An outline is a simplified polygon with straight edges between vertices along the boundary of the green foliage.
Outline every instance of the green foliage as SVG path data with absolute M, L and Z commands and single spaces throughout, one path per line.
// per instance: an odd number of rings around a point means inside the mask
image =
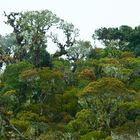
M 140 89 L 140 79 L 138 78 L 134 80 L 130 85 L 130 87 L 137 91 L 139 91 Z
M 76 132 L 81 134 L 82 135 L 87 133 L 88 132 L 89 132 L 94 129 L 94 124 L 96 120 L 95 121 L 95 116 L 91 110 L 87 109 L 84 109 L 82 110 L 76 114 L 76 119 L 69 122 L 68 127 L 68 129 L 72 132 Z
M 59 23 L 60 19 L 54 14 L 50 11 L 46 10 L 41 10 L 43 11 L 29 11 L 22 13 L 17 13 L 11 12 L 11 13 L 7 15 L 5 12 L 5 17 L 6 15 L 7 19 L 6 23 L 10 25 L 14 30 L 15 31 L 13 31 L 16 37 L 16 40 L 17 44 L 15 45 L 14 56 L 13 54 L 14 58 L 15 58 L 21 61 L 21 60 L 25 59 L 31 62 L 34 66 L 39 67 L 46 66 L 50 66 L 50 57 L 48 53 L 46 51 L 46 44 L 47 42 L 45 34 L 50 28 L 58 23 Z
M 130 90 L 128 90 L 124 84 L 120 81 L 116 79 L 112 78 L 103 78 L 101 79 L 97 80 L 99 81 L 92 82 L 86 87 L 84 89 L 78 96 L 79 96 L 79 100 L 78 101 L 82 108 L 88 108 L 92 109 L 92 110 L 95 115 L 95 117 L 96 123 L 94 124 L 96 129 L 110 131 L 111 128 L 117 126 L 115 125 L 119 125 L 119 123 L 115 122 L 113 118 L 114 118 L 118 109 L 118 105 L 122 103 L 122 102 L 133 101 L 136 94 L 134 91 Z M 120 116 L 116 116 L 117 119 Z
M 124 25 L 117 28 L 104 28 L 106 27 L 98 29 L 95 31 L 95 35 L 94 36 L 99 40 L 104 43 L 104 45 L 108 47 L 119 48 L 120 50 L 131 51 L 137 56 L 139 56 L 140 52 L 139 47 L 139 37 L 140 27 L 138 26 L 133 29 L 134 28 L 125 25 L 124 27 Z
M 119 114 L 121 114 L 125 116 L 127 120 L 135 121 L 136 119 L 140 117 L 140 103 L 138 102 L 125 102 L 127 103 L 123 103 L 119 105 L 119 110 L 118 108 Z
M 125 59 L 129 58 L 133 58 L 134 56 L 133 52 L 125 51 L 123 52 L 121 52 L 121 56 L 119 57 L 123 58 L 127 58 Z
M 25 121 L 24 120 L 30 121 L 33 122 L 31 121 L 40 122 L 47 122 L 47 118 L 46 120 L 45 116 L 39 116 L 39 114 L 34 113 L 30 111 L 22 111 L 24 112 L 19 112 L 16 117 L 17 117 L 17 119 L 21 120 Z
M 108 96 L 111 96 L 112 93 L 112 96 L 117 96 L 115 95 L 119 96 L 124 95 L 124 97 L 126 93 L 129 93 L 130 95 L 132 94 L 133 96 L 133 93 L 136 93 L 130 90 L 128 90 L 122 82 L 114 78 L 104 78 L 100 79 L 98 81 L 92 82 L 86 87 L 80 95 L 81 96 L 92 95 L 98 95 L 96 96 L 100 95 L 99 96 L 101 95 L 102 96 L 106 94 L 108 94 Z
M 73 24 L 71 23 L 69 23 L 63 20 L 60 20 L 60 23 L 56 29 L 56 32 L 58 29 L 58 32 L 57 33 L 51 32 L 50 36 L 49 36 L 52 40 L 52 42 L 56 44 L 59 49 L 57 50 L 53 56 L 56 57 L 60 57 L 64 55 L 66 55 L 69 59 L 68 51 L 70 47 L 73 47 L 74 43 L 75 45 L 76 39 L 79 35 L 79 29 L 75 28 Z M 61 39 L 60 41 L 60 35 L 63 39 L 63 40 Z
M 24 62 L 15 63 L 17 64 L 12 64 L 8 66 L 7 67 L 5 71 L 4 72 L 3 77 L 2 77 L 5 82 L 5 86 L 9 87 L 13 89 L 17 89 L 20 85 L 19 77 L 18 77 L 21 72 L 25 70 L 29 69 L 33 66 L 29 63 L 27 62 L 22 61 Z
M 104 140 L 106 138 L 107 134 L 105 132 L 99 131 L 92 131 L 94 132 L 90 132 L 82 136 L 80 140 L 93 140 L 91 139 L 96 140 Z
M 100 48 L 94 48 L 93 50 L 92 48 L 88 56 L 90 58 L 99 60 L 100 59 L 106 57 L 106 55 L 104 49 Z
M 28 129 L 30 126 L 30 122 L 29 121 L 21 120 L 13 119 L 12 121 L 11 119 L 11 123 L 22 132 L 24 132 L 28 131 Z
M 5 70 L 2 77 L 2 81 L 4 82 L 4 85 L 1 91 L 0 92 L 0 93 L 4 95 L 3 98 L 5 98 L 9 99 L 9 100 L 12 104 L 10 106 L 14 105 L 13 106 L 12 108 L 14 109 L 15 106 L 17 111 L 20 106 L 20 104 L 26 100 L 26 96 L 25 91 L 26 91 L 26 87 L 25 83 L 21 82 L 19 77 L 20 73 L 21 73 L 25 70 L 29 69 L 33 67 L 30 63 L 23 61 L 24 62 L 20 62 L 15 64 L 8 65 Z
M 122 126 L 117 128 L 113 130 L 112 135 L 113 140 L 115 138 L 119 138 L 121 140 L 126 140 L 130 138 L 131 139 L 139 139 L 140 124 L 140 121 L 139 120 L 135 122 L 128 122 Z
M 96 43 L 96 39 L 102 42 L 105 48 L 92 47 L 91 42 L 77 39 L 79 35 L 79 30 L 71 23 L 69 23 L 58 17 L 50 11 L 46 10 L 41 11 L 30 11 L 18 13 L 12 12 L 8 14 L 4 13 L 7 19 L 5 23 L 9 25 L 14 29 L 11 34 L 4 36 L 0 36 L 0 67 L 1 71 L 0 76 L 0 139 L 5 139 L 50 140 L 69 140 L 67 139 L 76 140 L 118 140 L 139 139 L 140 125 L 140 56 L 140 35 L 140 26 L 133 28 L 124 25 L 118 28 L 101 28 L 96 30 L 94 36 L 93 34 L 94 43 Z M 59 48 L 54 54 L 50 55 L 47 51 L 48 38 Z
M 0 60 L 1 58 L 0 63 L 0 69 L 2 67 L 4 63 L 9 64 L 13 62 L 14 62 L 14 60 L 11 55 L 12 53 L 13 48 L 14 50 L 14 45 L 16 45 L 16 40 L 14 34 L 11 33 L 11 34 L 4 36 L 0 36 Z
M 47 132 L 46 134 L 42 134 L 39 138 L 39 140 L 57 140 L 55 139 L 60 140 L 64 139 L 63 133 L 61 131 L 57 131 L 53 132 L 49 131 L 51 132 Z
M 72 61 L 70 60 L 73 60 L 75 62 L 80 59 L 81 61 L 81 59 L 85 59 L 88 55 L 91 49 L 91 43 L 88 41 L 78 40 L 80 41 L 74 42 L 76 43 L 67 50 L 68 54 L 67 52 L 68 60 Z
M 108 136 L 108 138 L 107 136 L 105 140 L 113 140 L 111 136 Z
M 73 116 L 75 115 L 78 110 L 78 102 L 77 93 L 79 92 L 78 89 L 71 87 L 71 89 L 67 91 L 66 90 L 62 97 L 63 103 L 63 109 L 66 113 L 67 112 Z
M 79 74 L 79 78 L 82 79 L 88 80 L 91 81 L 96 79 L 95 74 L 92 70 L 88 69 L 83 69 Z
M 24 82 L 26 82 L 27 86 L 31 88 L 32 92 L 37 91 L 36 95 L 33 96 L 37 96 L 41 98 L 44 98 L 43 96 L 45 95 L 46 96 L 52 95 L 54 93 L 61 93 L 63 90 L 63 86 L 62 86 L 64 82 L 63 81 L 62 76 L 63 76 L 61 72 L 57 70 L 52 70 L 52 72 L 49 68 L 45 68 L 45 67 L 41 69 L 32 69 L 25 71 L 23 71 L 20 75 L 21 80 Z M 43 99 L 45 100 L 47 98 Z M 34 94 L 33 92 L 32 94 Z
M 66 72 L 70 70 L 70 65 L 69 61 L 62 59 L 63 58 L 58 59 L 54 58 L 56 59 L 53 59 L 52 64 L 54 69 L 56 69 L 62 71 L 66 71 Z

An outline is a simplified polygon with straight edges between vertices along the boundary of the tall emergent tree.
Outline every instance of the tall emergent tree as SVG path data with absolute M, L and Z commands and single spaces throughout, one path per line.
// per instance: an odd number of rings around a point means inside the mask
M 18 60 L 28 59 L 37 67 L 39 67 L 43 51 L 47 55 L 46 49 L 47 45 L 46 44 L 47 42 L 46 37 L 45 35 L 50 28 L 58 24 L 60 20 L 56 15 L 51 12 L 47 10 L 43 10 L 41 11 L 32 11 L 21 13 L 14 13 L 6 14 L 5 12 L 5 17 L 6 15 L 7 19 L 6 23 L 10 25 L 13 29 L 13 31 L 16 37 L 16 50 L 14 53 L 14 58 Z
M 73 24 L 72 23 L 68 23 L 63 20 L 62 19 L 58 27 L 57 28 L 59 31 L 60 34 L 60 32 L 63 33 L 59 35 L 59 34 L 56 34 L 52 33 L 51 32 L 50 37 L 52 40 L 57 46 L 59 48 L 54 55 L 54 57 L 59 57 L 65 55 L 69 54 L 68 53 L 67 49 L 74 45 L 76 42 L 76 37 L 80 36 L 79 35 L 79 29 L 75 28 Z M 61 36 L 65 39 L 63 39 L 59 40 L 61 39 L 57 36 Z

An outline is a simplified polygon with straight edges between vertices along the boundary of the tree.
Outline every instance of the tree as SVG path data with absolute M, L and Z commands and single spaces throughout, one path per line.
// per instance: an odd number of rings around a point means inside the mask
M 65 87 L 63 86 L 64 82 L 62 78 L 63 78 L 63 76 L 61 72 L 57 70 L 50 70 L 47 68 L 44 68 L 40 69 L 32 69 L 23 71 L 19 76 L 21 81 L 26 84 L 28 91 L 28 99 L 30 103 L 39 103 L 41 105 L 40 108 L 40 115 L 43 115 L 43 109 L 44 111 L 43 104 L 48 103 L 52 96 L 54 97 L 55 94 L 61 94 L 63 91 Z
M 140 129 L 139 125 L 140 127 L 140 121 L 138 120 L 135 122 L 129 122 L 120 127 L 117 128 L 112 131 L 112 138 L 118 140 L 126 140 L 131 139 L 129 140 L 138 139 L 140 138 L 139 133 Z
M 67 91 L 66 89 L 62 96 L 62 105 L 63 111 L 67 113 L 73 117 L 74 117 L 77 112 L 79 109 L 78 101 L 77 94 L 79 90 L 77 88 L 73 87 L 69 87 L 69 88 Z M 65 118 L 66 122 L 67 121 L 69 120 L 66 120 L 67 119 L 68 119 L 70 118 L 66 118 L 67 117 L 69 116 L 65 116 Z
M 81 135 L 86 134 L 86 133 L 91 131 L 95 129 L 95 125 L 96 121 L 94 113 L 93 114 L 92 110 L 88 109 L 84 109 L 82 110 L 76 114 L 76 119 L 69 122 L 68 127 L 71 133 L 72 132 L 76 132 Z
M 89 53 L 91 49 L 91 45 L 89 41 L 88 41 L 78 40 L 80 41 L 76 41 L 74 45 L 67 49 L 67 53 L 68 51 L 67 56 L 69 58 L 67 58 L 70 62 L 71 60 L 75 62 L 78 60 L 83 59 L 84 60 L 87 56 Z
M 78 40 L 79 30 L 71 23 L 64 21 L 48 10 L 43 10 L 41 11 L 31 11 L 16 13 L 17 12 L 5 13 L 6 19 L 7 19 L 5 23 L 9 25 L 13 28 L 13 32 L 5 36 L 0 36 L 0 117 L 0 139 L 19 139 L 23 140 L 40 139 L 53 139 L 79 140 L 104 139 L 108 140 L 117 139 L 121 140 L 130 139 L 139 139 L 140 125 L 140 70 L 140 25 L 134 28 L 124 25 L 119 27 L 103 28 L 97 29 L 93 37 L 95 43 L 96 39 L 102 42 L 105 48 L 97 48 L 95 45 L 93 49 L 90 42 L 85 40 Z M 59 48 L 54 54 L 50 55 L 47 51 L 47 44 L 50 40 Z
M 100 131 L 92 131 L 94 132 L 90 132 L 82 136 L 80 140 L 88 140 L 92 139 L 99 140 L 103 139 L 107 140 L 105 139 L 107 135 L 107 133 Z
M 119 47 L 119 43 L 120 39 L 119 41 L 120 33 L 118 28 L 109 28 L 103 27 L 105 28 L 100 28 L 96 30 L 95 31 L 95 35 L 94 35 L 96 39 L 101 40 L 104 46 L 105 45 L 107 47 L 111 46 L 114 47 Z
M 135 96 L 136 93 L 134 91 L 128 90 L 122 82 L 116 79 L 112 78 L 103 78 L 91 83 L 79 94 L 79 104 L 80 104 L 82 108 L 89 108 L 93 110 L 93 111 L 96 115 L 96 119 L 97 123 L 96 127 L 98 130 L 102 130 L 111 131 L 109 130 L 113 127 L 115 127 L 113 123 L 112 117 L 114 116 L 114 112 L 116 111 L 119 104 L 126 101 L 130 101 L 134 100 Z
M 91 45 L 89 41 L 85 41 L 79 40 L 80 41 L 76 41 L 74 45 L 73 43 L 73 47 L 72 45 L 71 47 L 67 49 L 67 53 L 66 55 L 68 60 L 72 63 L 72 68 L 73 66 L 72 71 L 75 72 L 77 67 L 77 66 L 76 64 L 78 60 L 85 60 L 89 53 L 91 49 Z
M 18 62 L 20 63 L 12 64 L 8 65 L 5 70 L 1 79 L 4 84 L 3 88 L 1 90 L 1 94 L 3 94 L 7 92 L 8 91 L 14 91 L 14 96 L 15 96 L 17 100 L 16 99 L 17 108 L 16 106 L 17 111 L 19 109 L 21 104 L 26 100 L 26 87 L 25 83 L 21 82 L 23 81 L 20 81 L 19 77 L 20 73 L 21 73 L 25 70 L 29 69 L 33 67 L 30 63 L 26 62 Z
M 47 10 L 44 10 L 40 11 L 33 11 L 21 13 L 13 13 L 13 12 L 8 15 L 5 13 L 6 18 L 7 16 L 7 21 L 6 23 L 13 27 L 13 32 L 15 33 L 18 51 L 17 55 L 15 52 L 15 58 L 19 60 L 27 59 L 27 58 L 31 60 L 36 67 L 39 67 L 40 63 L 40 58 L 39 60 L 41 53 L 41 49 L 45 50 L 46 48 L 46 44 L 47 42 L 45 34 L 51 27 L 56 25 L 59 21 L 59 18 L 51 12 Z
M 67 55 L 68 54 L 67 49 L 74 45 L 76 40 L 76 37 L 80 36 L 79 35 L 79 31 L 76 27 L 75 29 L 74 25 L 71 23 L 66 22 L 62 20 L 61 21 L 58 27 L 56 27 L 60 30 L 58 31 L 63 33 L 59 35 L 58 34 L 54 34 L 52 33 L 51 32 L 50 37 L 55 44 L 56 44 L 59 49 L 54 55 L 54 57 L 59 57 L 65 55 Z M 61 35 L 62 36 L 64 37 L 64 42 L 60 41 L 58 37 L 59 36 Z
M 140 31 L 140 27 L 138 26 L 137 26 L 133 29 L 132 27 L 125 25 L 123 25 L 118 28 L 100 28 L 96 30 L 95 31 L 95 35 L 93 35 L 94 37 L 102 42 L 104 46 L 109 47 L 111 46 L 123 51 L 129 51 L 134 52 L 135 55 L 138 56 L 140 55 L 140 51 L 139 46 L 140 42 L 139 41 L 140 36 L 139 35 Z
M 105 50 L 102 48 L 98 48 L 100 47 L 96 48 L 92 48 L 88 56 L 88 58 L 97 59 L 98 61 L 101 57 L 102 58 L 106 57 Z
M 12 54 L 15 50 L 16 40 L 14 34 L 10 34 L 5 36 L 0 36 L 0 67 L 2 67 L 4 63 L 7 64 L 9 64 L 15 62 L 15 61 L 12 56 Z

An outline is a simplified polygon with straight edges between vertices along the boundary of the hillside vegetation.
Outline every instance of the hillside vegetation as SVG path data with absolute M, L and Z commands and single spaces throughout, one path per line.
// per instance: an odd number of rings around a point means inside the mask
M 72 24 L 58 17 L 50 11 L 46 10 L 40 11 L 31 11 L 19 13 L 4 13 L 6 18 L 5 23 L 13 28 L 13 32 L 4 36 L 0 36 L 0 68 L 1 72 L 0 77 L 0 140 L 87 140 L 140 140 L 140 25 L 134 28 L 124 25 L 114 28 L 109 28 L 103 27 L 95 30 L 92 37 L 95 43 L 99 40 L 105 48 L 101 48 L 95 44 L 91 46 L 91 42 L 87 40 L 79 40 L 79 29 Z M 50 45 L 49 41 L 57 46 L 57 50 L 54 54 L 50 54 L 46 48 Z

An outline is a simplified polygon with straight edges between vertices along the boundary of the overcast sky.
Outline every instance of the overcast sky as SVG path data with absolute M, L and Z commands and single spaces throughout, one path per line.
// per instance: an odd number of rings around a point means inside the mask
M 51 11 L 61 18 L 69 22 L 72 22 L 76 27 L 80 29 L 81 38 L 84 39 L 91 40 L 91 37 L 95 29 L 99 28 L 100 27 L 110 27 L 115 26 L 126 25 L 135 26 L 140 25 L 140 0 L 1 0 L 0 3 L 0 15 L 2 16 L 3 11 L 17 11 L 36 10 L 40 10 L 47 9 Z M 9 32 L 10 30 L 11 29 L 5 27 L 3 22 L 3 18 L 0 18 L 0 34 L 4 34 Z

